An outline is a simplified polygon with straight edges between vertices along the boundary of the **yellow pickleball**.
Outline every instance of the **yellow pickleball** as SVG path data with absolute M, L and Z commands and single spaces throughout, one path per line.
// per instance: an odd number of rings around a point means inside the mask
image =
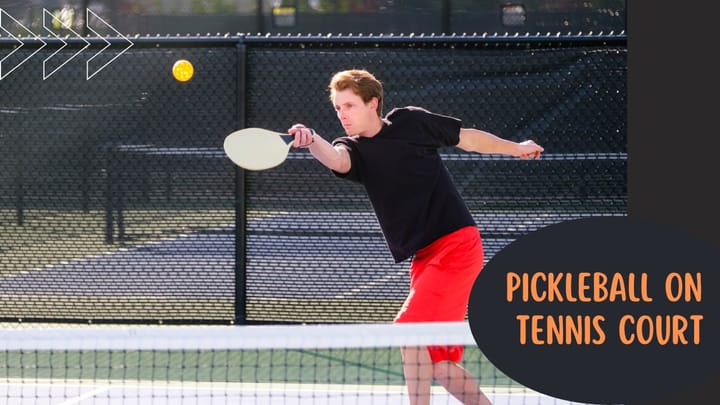
M 194 67 L 188 60 L 182 59 L 175 62 L 172 69 L 172 73 L 175 79 L 181 82 L 185 82 L 189 80 L 193 77 L 194 71 Z

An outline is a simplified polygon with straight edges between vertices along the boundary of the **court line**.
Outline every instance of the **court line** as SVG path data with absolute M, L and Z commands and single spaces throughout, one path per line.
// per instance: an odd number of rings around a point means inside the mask
M 96 396 L 98 394 L 105 392 L 109 392 L 112 387 L 109 386 L 105 387 L 100 387 L 81 395 L 67 400 L 60 403 L 59 405 L 69 405 L 76 404 L 85 399 Z
M 0 387 L 62 387 L 93 388 L 93 390 L 76 398 L 96 395 L 102 392 L 117 389 L 136 389 L 191 390 L 239 392 L 256 392 L 260 391 L 273 392 L 286 392 L 290 391 L 301 392 L 381 392 L 386 393 L 405 392 L 406 385 L 380 384 L 356 384 L 346 383 L 342 384 L 324 383 L 295 383 L 282 381 L 268 382 L 236 382 L 218 381 L 130 380 L 80 380 L 64 379 L 60 380 L 46 379 L 37 379 L 31 382 L 26 379 L 11 378 L 0 384 Z M 545 397 L 546 395 L 525 387 L 518 386 L 514 387 L 482 386 L 483 392 L 494 395 Z M 432 391 L 440 393 L 447 392 L 440 386 L 433 385 Z

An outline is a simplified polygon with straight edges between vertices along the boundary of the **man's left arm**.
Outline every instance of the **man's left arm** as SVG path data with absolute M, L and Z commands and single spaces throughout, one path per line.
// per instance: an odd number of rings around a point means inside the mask
M 522 142 L 516 142 L 504 139 L 485 131 L 473 128 L 461 128 L 459 136 L 459 142 L 456 146 L 465 151 L 488 154 L 497 154 L 508 155 L 524 159 L 531 159 L 539 157 L 544 150 L 542 147 L 531 140 L 527 140 Z

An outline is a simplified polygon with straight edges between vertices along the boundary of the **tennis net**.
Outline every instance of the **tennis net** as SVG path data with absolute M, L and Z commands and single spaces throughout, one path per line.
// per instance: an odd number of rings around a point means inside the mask
M 532 391 L 517 384 L 492 366 L 477 347 L 466 322 L 450 323 L 217 326 L 142 326 L 94 325 L 63 327 L 34 324 L 5 324 L 0 330 L 0 402 L 8 404 L 351 404 L 405 404 L 409 402 L 399 347 L 437 345 L 461 345 L 466 348 L 462 366 L 475 376 L 483 390 L 494 404 L 571 404 Z M 461 403 L 435 383 L 431 389 L 432 404 L 457 404 Z

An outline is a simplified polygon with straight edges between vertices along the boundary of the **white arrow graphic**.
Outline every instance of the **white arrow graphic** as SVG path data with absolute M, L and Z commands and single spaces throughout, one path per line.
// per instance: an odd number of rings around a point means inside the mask
M 20 44 L 20 45 L 2 59 L 0 61 L 0 81 L 6 77 L 47 45 L 48 44 L 28 29 L 13 17 L 0 8 L 0 29 L 6 33 L 12 38 Z M 3 64 L 7 59 L 24 46 L 24 42 L 19 39 L 9 31 L 3 27 L 4 17 L 7 17 L 20 27 L 26 31 L 35 39 L 39 40 L 43 45 L 41 46 L 31 54 L 25 58 L 7 72 L 3 72 Z
M 100 51 L 89 59 L 86 63 L 86 79 L 88 80 L 93 77 L 103 69 L 133 46 L 134 44 L 94 12 L 88 8 L 86 11 L 86 24 L 87 28 L 104 41 L 106 44 Z M 89 25 L 90 15 L 91 14 L 112 30 L 119 36 L 129 43 L 129 45 L 119 53 L 103 65 L 97 70 L 94 73 L 90 74 L 90 65 L 91 61 L 101 54 L 106 49 L 112 44 L 105 39 Z
M 61 41 L 63 45 L 43 61 L 43 81 L 49 77 L 78 55 L 90 45 L 90 43 L 84 39 L 70 27 L 47 10 L 47 9 L 43 9 L 43 27 L 57 39 Z M 50 72 L 46 74 L 46 66 L 47 62 L 63 49 L 67 46 L 67 42 L 54 33 L 48 26 L 48 22 L 45 17 L 48 16 L 57 23 L 60 23 L 63 28 L 68 30 L 83 41 L 86 45 L 76 52 L 61 64 Z

